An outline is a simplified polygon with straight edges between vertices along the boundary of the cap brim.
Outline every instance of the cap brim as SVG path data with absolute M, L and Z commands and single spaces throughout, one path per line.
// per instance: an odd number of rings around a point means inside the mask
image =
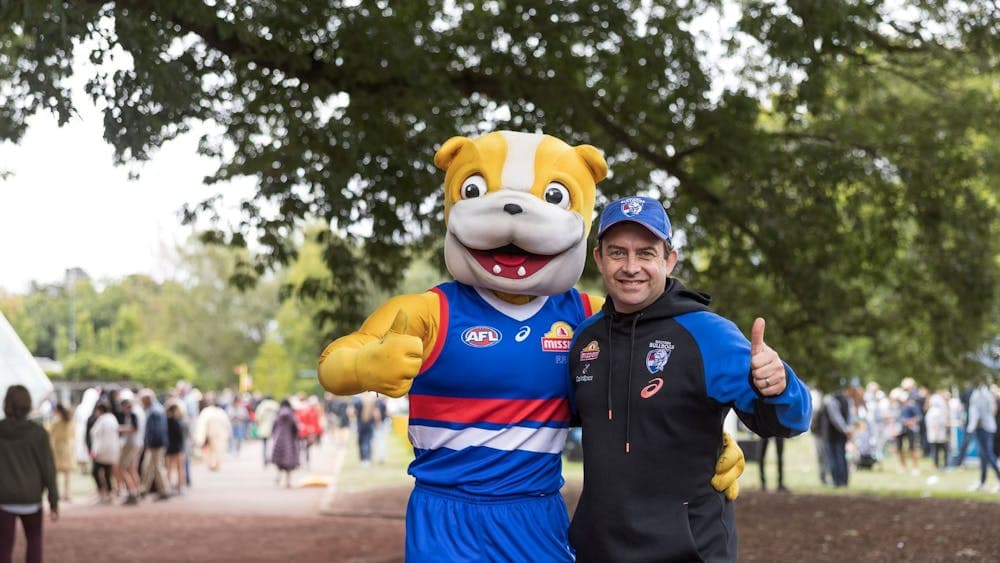
M 632 222 L 641 225 L 661 240 L 668 241 L 672 240 L 670 236 L 642 221 L 632 218 L 619 218 L 602 227 L 598 233 L 598 238 L 601 238 L 607 231 L 607 230 L 616 225 L 626 222 Z

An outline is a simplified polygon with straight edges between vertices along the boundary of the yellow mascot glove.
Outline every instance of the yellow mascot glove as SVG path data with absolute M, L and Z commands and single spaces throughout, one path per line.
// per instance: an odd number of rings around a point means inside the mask
M 371 342 L 358 349 L 355 358 L 355 376 L 358 383 L 363 389 L 377 392 L 392 397 L 400 397 L 408 393 L 414 379 L 418 374 L 423 361 L 423 343 L 419 337 L 406 334 L 408 316 L 405 311 L 399 310 L 388 332 L 379 340 Z
M 743 452 L 736 441 L 727 433 L 723 431 L 722 449 L 715 468 L 715 474 L 711 481 L 712 486 L 717 490 L 725 493 L 728 500 L 734 500 L 738 497 L 739 491 L 738 479 L 745 469 L 745 460 Z

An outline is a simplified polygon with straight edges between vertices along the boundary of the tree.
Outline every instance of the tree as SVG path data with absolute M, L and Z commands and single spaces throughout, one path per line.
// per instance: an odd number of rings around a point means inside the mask
M 296 372 L 289 358 L 283 345 L 275 340 L 268 339 L 263 344 L 255 361 L 251 373 L 253 377 L 254 390 L 266 395 L 270 395 L 279 399 L 287 396 L 291 393 Z
M 233 367 L 249 362 L 257 356 L 259 348 L 264 342 L 279 305 L 277 280 L 269 277 L 244 291 L 229 285 L 226 281 L 239 276 L 247 251 L 200 244 L 193 238 L 185 247 L 178 250 L 175 267 L 175 279 L 164 282 L 155 294 L 145 298 L 147 338 L 189 359 L 197 368 L 199 385 L 206 388 L 220 388 L 234 383 Z
M 249 275 L 292 260 L 301 221 L 317 219 L 335 231 L 320 238 L 324 258 L 334 276 L 365 270 L 379 287 L 391 288 L 417 250 L 433 247 L 442 233 L 441 176 L 431 166 L 433 149 L 450 136 L 500 128 L 546 131 L 574 143 L 589 142 L 605 150 L 614 175 L 601 186 L 605 199 L 639 190 L 668 200 L 675 227 L 686 239 L 683 276 L 716 296 L 717 307 L 748 329 L 753 314 L 768 316 L 770 341 L 808 364 L 808 379 L 829 385 L 847 368 L 844 350 L 863 340 L 870 369 L 892 379 L 919 367 L 936 377 L 957 372 L 960 360 L 995 335 L 1000 281 L 995 131 L 1000 130 L 997 77 L 1000 18 L 991 0 L 913 0 L 903 9 L 889 0 L 624 2 L 281 2 L 85 1 L 69 3 L 51 1 L 0 3 L 0 99 L 0 139 L 20 139 L 29 115 L 45 109 L 68 121 L 74 112 L 65 79 L 73 73 L 72 52 L 77 43 L 96 65 L 89 69 L 88 91 L 105 110 L 105 134 L 121 164 L 142 161 L 164 143 L 201 122 L 212 126 L 200 149 L 220 162 L 209 184 L 245 175 L 258 179 L 258 193 L 245 204 L 242 224 L 214 238 L 241 246 L 251 237 L 264 246 Z M 346 318 L 361 310 L 357 277 L 323 288 Z M 706 22 L 716 22 L 728 56 L 707 56 Z M 188 216 L 213 215 L 208 201 Z M 357 224 L 371 224 L 369 236 Z
M 187 360 L 175 353 L 155 347 L 143 347 L 132 350 L 125 358 L 125 363 L 132 374 L 132 379 L 147 387 L 157 390 L 172 389 L 179 380 L 189 381 L 199 381 L 197 372 Z
M 245 252 L 216 246 L 205 246 L 193 241 L 178 253 L 174 267 L 176 278 L 159 283 L 147 276 L 135 275 L 119 280 L 105 280 L 96 286 L 86 278 L 32 288 L 25 296 L 0 297 L 0 307 L 18 331 L 28 336 L 28 345 L 35 354 L 68 362 L 81 354 L 84 358 L 72 363 L 70 378 L 102 375 L 112 379 L 126 376 L 133 352 L 151 349 L 174 355 L 188 368 L 165 370 L 172 377 L 182 372 L 205 388 L 218 388 L 232 383 L 232 368 L 256 356 L 278 309 L 278 282 L 267 278 L 244 292 L 226 283 L 238 271 Z M 147 380 L 158 385 L 165 383 L 152 376 Z M 68 342 L 72 340 L 77 344 L 72 350 Z

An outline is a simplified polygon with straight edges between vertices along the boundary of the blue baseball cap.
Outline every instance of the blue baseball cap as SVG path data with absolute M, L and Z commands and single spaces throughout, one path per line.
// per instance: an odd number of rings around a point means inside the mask
M 649 197 L 639 196 L 630 196 L 609 203 L 603 210 L 600 218 L 597 236 L 599 240 L 610 226 L 623 222 L 630 221 L 642 225 L 660 239 L 672 244 L 672 233 L 670 221 L 662 204 L 657 200 Z

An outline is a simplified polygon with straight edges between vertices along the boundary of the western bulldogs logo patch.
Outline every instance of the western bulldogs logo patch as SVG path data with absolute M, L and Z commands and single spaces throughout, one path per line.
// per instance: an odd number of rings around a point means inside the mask
M 647 353 L 646 360 L 647 369 L 652 375 L 663 371 L 669 360 L 674 347 L 670 342 L 656 341 L 650 344 L 651 350 Z
M 636 198 L 628 198 L 621 203 L 621 212 L 627 217 L 634 217 L 640 214 L 642 211 L 644 204 L 643 200 Z

